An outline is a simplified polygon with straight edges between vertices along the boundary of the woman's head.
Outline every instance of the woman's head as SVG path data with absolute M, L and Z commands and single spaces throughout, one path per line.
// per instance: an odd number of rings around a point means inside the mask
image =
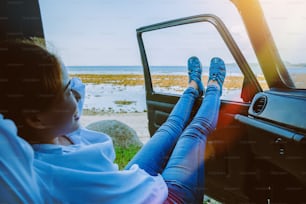
M 24 41 L 16 40 L 1 42 L 0 45 L 0 112 L 5 117 L 13 120 L 18 127 L 19 135 L 29 140 L 39 140 L 42 138 L 37 138 L 40 133 L 47 135 L 51 135 L 58 136 L 58 134 L 64 134 L 76 128 L 73 119 L 76 114 L 76 101 L 69 87 L 69 80 L 67 72 L 55 55 L 50 53 L 44 48 L 29 41 Z

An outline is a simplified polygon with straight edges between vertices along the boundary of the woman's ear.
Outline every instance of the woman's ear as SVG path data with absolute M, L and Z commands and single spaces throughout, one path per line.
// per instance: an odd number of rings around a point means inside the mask
M 39 129 L 41 130 L 47 128 L 47 126 L 44 122 L 43 117 L 40 116 L 42 115 L 36 114 L 29 114 L 25 116 L 25 121 L 28 126 L 35 129 Z

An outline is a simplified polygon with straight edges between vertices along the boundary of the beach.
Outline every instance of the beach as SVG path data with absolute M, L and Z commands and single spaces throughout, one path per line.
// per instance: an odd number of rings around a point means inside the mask
M 85 91 L 85 100 L 83 110 L 83 114 L 81 118 L 81 124 L 85 126 L 91 123 L 103 120 L 117 120 L 126 124 L 135 130 L 138 136 L 143 143 L 147 142 L 149 138 L 146 102 L 145 93 L 144 78 L 142 74 L 132 74 L 128 73 L 116 74 L 75 73 L 70 75 L 70 77 L 79 77 L 86 86 Z M 173 74 L 160 74 L 152 75 L 152 82 L 154 91 L 167 94 L 174 94 L 181 95 L 187 85 L 188 78 L 187 73 L 185 75 L 172 73 Z M 228 74 L 224 84 L 223 94 L 221 99 L 227 99 L 235 101 L 242 102 L 240 97 L 243 80 L 243 76 Z M 263 76 L 257 76 L 259 82 L 264 90 L 268 89 L 267 85 Z M 204 75 L 202 79 L 203 83 L 206 84 L 208 76 Z M 304 78 L 300 80 L 306 80 Z
M 142 74 L 129 74 L 125 73 L 121 74 L 70 74 L 70 77 L 79 77 L 86 86 L 85 91 L 85 100 L 83 110 L 83 114 L 81 118 L 81 124 L 85 126 L 91 123 L 103 120 L 117 120 L 126 124 L 135 130 L 138 136 L 144 144 L 149 138 L 146 102 L 145 93 L 144 78 Z M 164 74 L 152 75 L 152 79 L 153 87 L 156 92 L 181 95 L 188 83 L 188 77 L 186 72 L 186 75 L 178 74 L 171 74 L 173 75 Z M 235 75 L 227 77 L 224 86 L 223 97 L 230 98 L 235 98 L 235 100 L 241 100 L 240 98 L 241 85 L 243 82 L 243 77 Z M 205 74 L 202 79 L 205 85 L 208 79 Z
M 128 113 L 133 112 L 137 113 L 146 111 L 144 79 L 143 75 L 137 74 L 72 74 L 69 76 L 80 78 L 86 85 L 86 91 L 84 109 L 84 114 L 91 115 L 102 113 Z M 188 77 L 186 72 L 186 75 L 167 75 L 163 74 L 156 75 L 152 75 L 152 82 L 154 91 L 160 93 L 181 95 L 188 83 Z M 227 76 L 225 81 L 223 94 L 221 99 L 231 99 L 237 101 L 241 101 L 240 94 L 243 81 L 243 77 L 234 75 L 232 76 Z M 208 79 L 208 76 L 203 76 L 202 79 L 205 85 Z M 260 76 L 259 81 L 265 81 Z M 262 87 L 266 87 L 264 83 Z

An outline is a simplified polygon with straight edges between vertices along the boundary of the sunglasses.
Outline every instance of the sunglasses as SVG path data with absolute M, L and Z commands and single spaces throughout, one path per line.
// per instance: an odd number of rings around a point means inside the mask
M 71 89 L 72 87 L 72 82 L 71 84 L 72 79 L 70 79 L 67 84 L 64 88 L 63 92 L 64 92 L 68 89 Z

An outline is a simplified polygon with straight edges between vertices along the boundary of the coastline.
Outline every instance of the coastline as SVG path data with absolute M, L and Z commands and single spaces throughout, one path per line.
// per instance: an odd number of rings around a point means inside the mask
M 70 74 L 70 77 L 79 77 L 86 86 L 84 107 L 80 122 L 84 126 L 102 120 L 117 120 L 126 124 L 135 130 L 138 136 L 143 143 L 146 143 L 150 138 L 148 130 L 148 122 L 146 109 L 146 105 L 144 81 L 143 75 L 139 74 Z M 186 75 L 152 75 L 152 81 L 153 85 L 157 91 L 163 91 L 166 93 L 172 93 L 181 94 L 187 85 L 188 79 L 187 72 Z M 227 76 L 227 79 L 224 85 L 225 88 L 231 92 L 239 90 L 243 81 L 243 77 L 239 76 Z M 209 76 L 203 76 L 202 79 L 205 85 Z
M 95 84 L 110 84 L 115 85 L 134 86 L 138 86 L 136 85 L 143 86 L 144 84 L 144 76 L 141 74 L 70 74 L 70 77 L 77 77 L 81 79 L 83 83 L 88 84 L 88 83 Z M 152 84 L 159 87 L 168 88 L 172 86 L 178 86 L 184 88 L 188 85 L 188 77 L 186 72 L 186 75 L 175 75 L 155 74 L 151 75 L 152 79 Z M 243 76 L 233 75 L 228 75 L 225 82 L 223 87 L 230 89 L 240 88 L 243 81 Z M 203 74 L 202 80 L 205 85 L 208 80 L 208 76 Z M 263 81 L 265 77 L 261 76 L 257 76 L 259 81 Z
M 88 115 L 99 115 L 107 113 L 113 113 L 146 112 L 145 85 L 144 76 L 140 74 L 70 74 L 70 77 L 77 77 L 81 79 L 84 84 L 86 84 L 86 91 L 84 107 L 84 113 Z M 188 77 L 186 72 L 186 75 L 163 75 L 165 74 L 152 75 L 152 84 L 155 91 L 160 93 L 181 95 L 187 86 L 188 84 Z M 225 90 L 223 93 L 223 97 L 227 99 L 232 97 L 236 97 L 240 95 L 240 91 L 243 83 L 243 76 L 232 75 L 227 76 L 223 87 Z M 208 76 L 204 75 L 202 79 L 204 86 L 208 80 Z M 265 81 L 262 76 L 259 80 L 263 82 Z

